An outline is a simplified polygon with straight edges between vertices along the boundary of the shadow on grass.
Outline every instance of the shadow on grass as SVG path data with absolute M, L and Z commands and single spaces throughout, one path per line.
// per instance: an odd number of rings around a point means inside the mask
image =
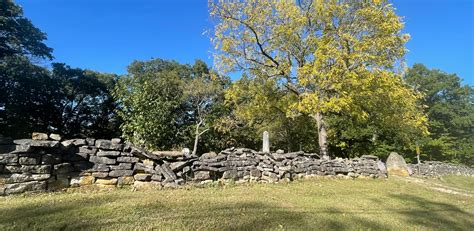
M 472 230 L 474 223 L 473 215 L 454 205 L 450 204 L 431 201 L 421 197 L 405 194 L 401 194 L 399 195 L 391 195 L 391 197 L 404 201 L 413 206 L 413 209 L 407 210 L 401 210 L 396 212 L 404 217 L 405 221 L 409 224 L 421 226 L 431 229 L 452 230 Z M 470 205 L 472 208 L 473 204 Z
M 420 197 L 404 194 L 389 196 L 404 203 L 404 208 L 387 208 L 382 200 L 374 199 L 375 206 L 370 208 L 348 209 L 335 208 L 330 206 L 319 208 L 310 206 L 306 207 L 298 207 L 290 205 L 283 207 L 269 202 L 253 201 L 231 202 L 221 202 L 205 199 L 193 201 L 193 205 L 177 201 L 169 201 L 164 198 L 141 201 L 139 196 L 132 194 L 109 193 L 98 196 L 81 196 L 74 198 L 55 198 L 62 195 L 53 195 L 51 200 L 46 196 L 40 200 L 24 201 L 22 204 L 0 209 L 0 226 L 15 229 L 43 229 L 54 230 L 77 229 L 133 229 L 169 228 L 228 230 L 296 229 L 309 230 L 320 229 L 343 230 L 366 229 L 375 230 L 398 229 L 409 229 L 414 227 L 440 230 L 469 230 L 474 224 L 471 218 L 471 214 L 454 205 L 432 201 Z M 121 202 L 132 201 L 133 203 L 124 204 Z M 386 225 L 381 221 L 391 222 Z
M 81 196 L 49 200 L 49 195 L 52 198 L 64 196 L 65 194 L 58 193 L 50 195 L 46 194 L 30 195 L 25 196 L 32 196 L 31 203 L 27 201 L 19 205 L 13 205 L 10 207 L 0 209 L 0 229 L 23 230 L 39 230 L 59 230 L 82 229 L 95 229 L 100 227 L 105 228 L 110 225 L 119 223 L 106 217 L 114 214 L 113 208 L 103 209 L 109 204 L 120 204 L 120 201 L 128 200 L 133 198 L 125 195 L 109 194 L 100 195 L 99 197 Z M 162 210 L 164 206 L 158 203 L 154 203 L 153 208 Z M 33 199 L 36 196 L 44 197 L 39 201 Z

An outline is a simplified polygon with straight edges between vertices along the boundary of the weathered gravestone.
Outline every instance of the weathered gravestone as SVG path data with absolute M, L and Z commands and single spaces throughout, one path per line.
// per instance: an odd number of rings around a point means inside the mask
M 269 134 L 267 131 L 264 131 L 263 134 L 263 145 L 262 152 L 267 153 L 271 152 L 270 151 Z
M 387 171 L 389 176 L 403 176 L 405 177 L 410 175 L 407 164 L 406 163 L 403 157 L 398 154 L 394 152 L 391 152 L 387 160 L 386 165 Z

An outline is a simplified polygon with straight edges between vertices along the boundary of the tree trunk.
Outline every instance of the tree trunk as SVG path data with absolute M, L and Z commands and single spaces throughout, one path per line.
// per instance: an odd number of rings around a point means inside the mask
M 327 126 L 324 120 L 322 113 L 317 113 L 315 117 L 317 123 L 318 131 L 318 139 L 320 150 L 321 157 L 324 159 L 329 159 L 327 141 L 327 133 L 326 126 Z
M 196 127 L 195 134 L 195 138 L 194 145 L 192 153 L 193 156 L 195 156 L 197 152 L 198 143 L 200 134 L 199 129 L 199 128 L 201 124 L 201 122 L 199 122 Z

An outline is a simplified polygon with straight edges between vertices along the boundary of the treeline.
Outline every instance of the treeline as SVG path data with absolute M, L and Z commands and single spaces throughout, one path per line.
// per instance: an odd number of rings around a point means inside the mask
M 333 157 L 350 157 L 373 154 L 384 157 L 391 151 L 398 151 L 414 159 L 416 146 L 421 147 L 421 160 L 438 160 L 474 164 L 474 120 L 473 87 L 463 84 L 458 76 L 437 70 L 431 70 L 420 64 L 416 64 L 401 75 L 391 70 L 387 60 L 396 60 L 403 55 L 403 36 L 397 34 L 401 27 L 375 35 L 382 41 L 399 41 L 395 44 L 380 44 L 378 52 L 372 46 L 366 53 L 377 52 L 381 57 L 367 56 L 360 68 L 356 62 L 366 54 L 323 53 L 334 50 L 326 40 L 324 51 L 312 51 L 328 59 L 329 66 L 305 54 L 296 54 L 297 50 L 285 51 L 288 40 L 301 50 L 322 45 L 307 43 L 315 38 L 298 41 L 289 34 L 273 30 L 275 25 L 270 25 L 262 34 L 274 33 L 276 44 L 249 47 L 239 50 L 256 40 L 233 21 L 226 21 L 231 13 L 253 5 L 219 5 L 211 6 L 213 16 L 222 19 L 216 28 L 215 44 L 221 49 L 216 59 L 218 64 L 245 73 L 235 82 L 198 60 L 192 65 L 159 59 L 130 63 L 127 75 L 108 74 L 71 67 L 65 64 L 53 63 L 46 67 L 38 65 L 38 61 L 47 62 L 52 59 L 52 50 L 43 43 L 47 36 L 24 17 L 21 9 L 11 1 L 1 1 L 0 70 L 0 134 L 22 139 L 35 131 L 60 133 L 65 137 L 86 137 L 109 138 L 121 136 L 130 141 L 148 148 L 159 150 L 189 148 L 196 154 L 236 146 L 260 149 L 262 131 L 270 131 L 272 148 L 290 151 L 326 152 Z M 386 15 L 382 18 L 364 19 L 374 23 L 387 20 L 398 22 L 395 16 L 390 19 L 391 8 L 380 7 L 381 11 L 372 16 Z M 248 26 L 261 25 L 254 30 L 264 30 L 266 22 L 243 21 Z M 345 63 L 333 62 L 338 57 L 344 57 Z M 289 6 L 277 6 L 278 10 L 293 9 Z M 280 50 L 270 51 L 262 56 L 261 52 L 271 48 Z M 297 62 L 297 69 L 287 68 Z M 287 57 L 271 56 L 287 53 Z M 242 16 L 242 21 L 254 18 Z M 287 30 L 297 28 L 294 23 Z M 274 11 L 259 9 L 270 14 Z M 261 7 L 274 7 L 263 3 Z M 344 26 L 344 18 L 338 26 Z M 346 69 L 351 63 L 354 69 Z M 326 82 L 333 79 L 337 84 Z M 364 65 L 373 65 L 367 70 Z M 326 25 L 318 25 L 318 30 Z

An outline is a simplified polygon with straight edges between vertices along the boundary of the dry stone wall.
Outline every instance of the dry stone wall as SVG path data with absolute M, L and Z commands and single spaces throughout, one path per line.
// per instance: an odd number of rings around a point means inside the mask
M 40 134 L 34 134 L 32 139 L 13 140 L 0 136 L 0 195 L 5 195 L 30 191 L 54 191 L 72 187 L 90 186 L 107 188 L 129 186 L 138 190 L 146 188 L 157 189 L 170 187 L 175 188 L 185 184 L 200 184 L 216 181 L 259 182 L 272 182 L 288 181 L 309 176 L 340 176 L 349 178 L 364 177 L 386 177 L 385 165 L 377 157 L 368 155 L 352 159 L 344 159 L 338 158 L 330 160 L 320 159 L 317 155 L 300 152 L 285 153 L 280 150 L 273 153 L 259 152 L 244 148 L 232 148 L 224 150 L 219 153 L 206 153 L 199 157 L 185 156 L 163 157 L 136 147 L 119 139 L 105 140 L 97 139 L 74 139 L 61 141 L 59 136 Z M 439 163 L 421 167 L 423 175 L 437 175 L 433 172 L 453 173 L 458 171 Z M 462 170 L 467 171 L 472 175 L 472 169 Z
M 436 177 L 446 175 L 457 175 L 474 176 L 474 169 L 466 166 L 446 163 L 435 161 L 428 161 L 420 163 L 419 173 L 417 164 L 407 164 L 413 173 L 415 175 L 431 177 Z
M 77 187 L 91 185 L 102 187 L 114 187 L 131 186 L 137 189 L 148 188 L 178 187 L 186 183 L 197 184 L 220 180 L 271 182 L 288 181 L 298 178 L 311 175 L 341 175 L 349 177 L 376 177 L 385 176 L 381 163 L 375 156 L 364 156 L 360 158 L 349 159 L 320 160 L 316 155 L 301 152 L 285 153 L 278 151 L 274 153 L 265 153 L 243 148 L 236 148 L 227 149 L 219 153 L 207 153 L 199 157 L 182 156 L 178 157 L 162 157 L 125 143 L 121 139 L 103 140 L 90 139 L 52 140 L 50 138 L 61 139 L 59 137 L 36 134 L 30 139 L 12 140 L 4 137 L 0 138 L 0 195 L 5 195 L 30 191 L 53 191 L 71 187 Z

